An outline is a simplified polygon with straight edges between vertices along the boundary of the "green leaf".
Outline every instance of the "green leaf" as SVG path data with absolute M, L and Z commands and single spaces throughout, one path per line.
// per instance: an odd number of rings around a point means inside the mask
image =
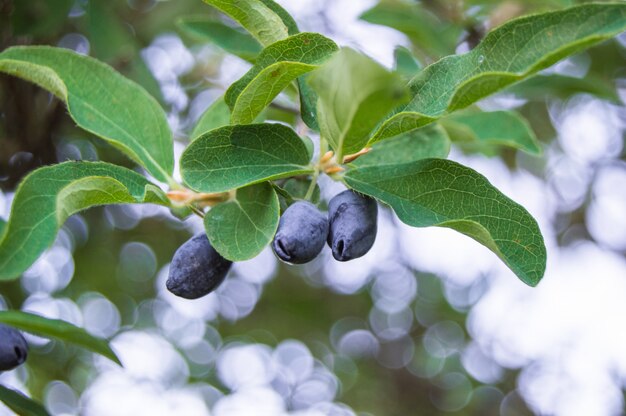
M 259 0 L 264 4 L 270 9 L 277 15 L 279 16 L 283 23 L 288 29 L 288 35 L 296 35 L 299 31 L 297 24 L 291 15 L 283 8 L 279 4 L 272 0 Z
M 91 56 L 114 67 L 123 68 L 123 73 L 130 79 L 135 81 L 145 88 L 147 92 L 159 100 L 163 100 L 159 85 L 139 53 L 142 46 L 134 32 L 133 27 L 119 18 L 120 4 L 116 2 L 104 2 L 96 0 L 88 0 L 87 5 L 87 16 L 86 33 L 88 37 Z M 66 12 L 64 19 L 68 17 Z
M 292 200 L 304 200 L 309 189 L 311 185 L 311 179 L 307 178 L 290 178 L 282 185 L 282 189 L 289 194 Z M 314 204 L 319 203 L 321 191 L 318 184 L 316 183 L 313 190 L 310 201 Z
M 492 31 L 477 47 L 467 54 L 449 56 L 424 69 L 409 83 L 413 98 L 403 109 L 384 122 L 374 135 L 372 142 L 391 137 L 427 124 L 449 113 L 466 107 L 483 98 L 516 82 L 524 79 L 568 56 L 616 35 L 626 29 L 626 3 L 609 4 L 588 4 L 554 12 L 528 16 L 513 20 Z
M 394 51 L 395 65 L 395 71 L 407 79 L 413 78 L 422 68 L 421 64 L 413 55 L 410 50 L 402 46 L 398 46 Z
M 359 19 L 375 24 L 391 27 L 407 35 L 416 46 L 423 49 L 428 55 L 437 58 L 454 52 L 458 40 L 462 29 L 447 22 L 443 22 L 417 2 L 404 2 L 389 0 L 383 0 L 361 15 Z
M 271 183 L 279 198 L 280 210 L 281 214 L 292 204 L 299 200 L 307 200 L 316 205 L 320 202 L 321 190 L 318 184 L 315 182 L 312 193 L 309 199 L 307 199 L 307 194 L 312 183 L 312 178 L 306 177 L 292 177 L 283 182 L 280 186 L 275 183 Z
M 253 62 L 262 49 L 261 45 L 255 38 L 248 34 L 224 24 L 219 21 L 210 18 L 199 16 L 179 18 L 175 24 L 181 31 L 196 40 L 203 42 L 210 42 L 218 46 L 227 52 L 248 61 Z
M 562 99 L 566 99 L 576 94 L 583 93 L 587 93 L 617 104 L 621 103 L 616 86 L 609 83 L 605 80 L 601 78 L 588 75 L 586 78 L 579 78 L 555 74 L 548 74 L 546 75 L 538 75 L 511 86 L 506 91 L 527 99 L 544 101 L 549 97 L 556 97 Z
M 221 96 L 208 107 L 197 122 L 190 136 L 191 140 L 194 140 L 203 134 L 211 130 L 228 125 L 230 122 L 230 110 Z
M 395 165 L 413 162 L 421 159 L 430 158 L 446 158 L 450 149 L 450 139 L 445 130 L 439 124 L 434 124 L 375 144 L 370 152 L 360 157 L 353 162 L 353 166 L 360 168 L 372 166 Z
M 300 115 L 304 123 L 313 130 L 319 132 L 320 128 L 317 118 L 317 106 L 318 96 L 308 82 L 309 73 L 297 79 L 300 96 Z
M 51 92 L 66 103 L 70 114 L 78 126 L 104 139 L 142 165 L 152 175 L 160 181 L 168 182 L 174 166 L 172 137 L 163 111 L 155 99 L 148 94 L 142 87 L 125 78 L 108 66 L 94 59 L 66 49 L 41 46 L 29 46 L 27 47 L 12 47 L 0 53 L 0 71 L 31 81 Z
M 318 107 L 318 120 L 322 133 L 339 156 L 356 152 L 362 149 L 368 141 L 370 132 L 385 115 L 408 98 L 404 83 L 399 75 L 391 73 L 370 58 L 349 48 L 343 48 L 336 55 L 310 76 L 309 83 L 319 96 Z
M 10 217 L 0 240 L 0 280 L 12 280 L 25 271 L 54 240 L 56 233 L 67 217 L 83 209 L 97 205 L 127 203 L 154 203 L 165 205 L 169 203 L 163 192 L 141 175 L 125 168 L 101 162 L 67 162 L 61 164 L 40 168 L 30 174 L 23 180 L 18 188 L 13 201 Z
M 6 221 L 4 219 L 0 218 L 0 237 L 2 237 L 3 233 L 4 230 L 6 225 Z
M 272 0 L 242 0 L 231 2 L 221 1 L 203 0 L 216 7 L 238 22 L 264 46 L 268 46 L 275 42 L 299 33 L 297 25 L 293 18 L 282 7 Z M 297 80 L 300 93 L 301 113 L 302 118 L 306 125 L 316 131 L 319 130 L 316 111 L 317 96 L 306 82 L 306 76 L 300 76 Z M 234 107 L 234 99 L 232 103 L 227 97 L 230 109 Z M 264 30 L 264 27 L 272 28 L 272 30 Z M 278 19 L 282 22 L 282 26 L 277 23 Z M 272 61 L 265 66 L 278 62 Z
M 45 408 L 39 403 L 19 392 L 1 385 L 0 386 L 0 401 L 2 402 L 10 409 L 18 415 L 37 416 L 49 416 L 49 414 Z
M 319 34 L 313 33 L 301 33 L 275 43 L 265 48 L 258 57 L 254 66 L 240 79 L 231 85 L 225 95 L 225 101 L 233 111 L 232 122 L 238 124 L 249 123 L 292 81 L 303 74 L 312 70 L 337 50 L 336 44 L 331 40 Z
M 71 343 L 108 358 L 121 366 L 121 362 L 111 348 L 107 340 L 93 336 L 83 329 L 63 320 L 53 319 L 49 319 L 42 316 L 25 312 L 12 310 L 10 311 L 0 311 L 0 322 L 32 334 L 43 337 L 56 339 L 65 342 Z
M 537 285 L 543 276 L 546 264 L 546 249 L 537 223 L 527 211 L 493 187 L 485 177 L 471 169 L 452 161 L 441 159 L 423 159 L 414 162 L 395 165 L 371 166 L 349 170 L 343 178 L 349 187 L 378 199 L 392 207 L 402 222 L 415 227 L 437 226 L 451 228 L 472 238 L 484 245 L 500 257 L 509 268 L 525 283 L 531 286 Z
M 258 0 L 203 0 L 208 4 L 218 9 L 229 16 L 236 21 L 242 26 L 255 38 L 263 45 L 265 46 L 287 37 L 290 31 L 279 15 L 262 1 Z
M 181 157 L 181 173 L 184 180 L 190 188 L 200 192 L 223 192 L 268 180 L 302 174 L 307 174 L 311 172 L 309 153 L 303 140 L 290 128 L 279 124 L 251 124 L 228 126 L 209 131 L 190 144 Z
M 203 219 L 207 235 L 213 247 L 225 258 L 232 261 L 243 261 L 256 257 L 272 240 L 277 228 L 280 216 L 280 209 L 278 197 L 271 184 L 266 182 L 238 189 L 235 200 L 220 204 L 212 208 Z
M 303 75 L 297 79 L 297 82 L 300 94 L 301 118 L 308 127 L 316 131 L 319 131 L 319 126 L 317 120 L 317 112 L 316 108 L 317 100 L 317 95 L 311 88 L 306 81 L 307 79 L 307 75 Z M 272 0 L 260 0 L 265 4 L 279 16 L 288 29 L 289 36 L 292 36 L 300 32 L 294 19 L 280 6 Z
M 513 147 L 534 155 L 540 155 L 542 151 L 537 138 L 527 121 L 517 113 L 512 111 L 496 111 L 492 112 L 468 112 L 456 113 L 442 119 L 442 124 L 448 131 L 452 140 L 470 141 L 469 145 L 478 145 L 478 147 L 503 146 Z
M 5 15 L 6 20 L 2 22 L 8 26 L 8 19 L 9 17 L 13 36 L 18 37 L 22 37 L 27 36 L 31 38 L 50 37 L 56 36 L 63 28 L 67 21 L 68 16 L 74 4 L 74 0 L 32 0 L 24 2 L 20 1 L 12 2 L 12 7 L 10 13 Z M 45 18 L 37 18 L 37 17 L 45 16 Z
M 248 124 L 253 122 L 262 111 L 265 108 L 273 101 L 275 97 L 295 79 L 304 74 L 317 68 L 317 66 L 293 62 L 279 62 L 269 66 L 260 72 L 246 87 L 239 96 L 232 111 L 231 120 L 231 124 Z

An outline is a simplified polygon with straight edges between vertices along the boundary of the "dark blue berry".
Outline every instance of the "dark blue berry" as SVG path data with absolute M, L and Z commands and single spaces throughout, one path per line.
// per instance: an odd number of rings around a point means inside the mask
M 28 345 L 22 334 L 17 330 L 8 326 L 0 324 L 0 371 L 9 371 L 24 363 L 28 354 Z
M 300 264 L 306 263 L 314 259 L 321 251 L 328 234 L 328 218 L 316 206 L 309 202 L 305 201 L 298 201 L 287 208 L 281 217 L 277 231 L 273 242 L 272 247 L 276 255 L 282 260 L 289 263 Z
M 339 261 L 348 261 L 365 255 L 372 247 L 376 238 L 377 230 L 377 202 L 372 198 L 356 193 L 351 190 L 346 190 L 332 198 L 329 204 L 329 211 L 330 231 L 328 237 L 328 243 L 332 250 L 333 257 Z
M 211 245 L 205 233 L 201 233 L 193 237 L 183 244 L 175 253 L 169 269 L 169 275 L 166 284 L 167 289 L 177 296 L 189 299 L 196 299 L 206 295 L 218 287 L 224 280 L 233 262 L 222 257 Z

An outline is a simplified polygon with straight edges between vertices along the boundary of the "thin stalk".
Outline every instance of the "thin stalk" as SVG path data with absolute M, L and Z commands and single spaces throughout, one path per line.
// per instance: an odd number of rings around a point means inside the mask
M 328 149 L 328 144 L 325 138 L 320 135 L 320 146 L 318 160 L 315 166 L 315 169 L 311 179 L 311 182 L 307 191 L 304 198 L 308 201 L 310 201 L 312 197 L 315 190 L 322 166 L 321 159 L 326 153 Z
M 192 205 L 188 205 L 188 206 L 194 214 L 198 215 L 199 217 L 204 219 L 204 212 L 199 209 L 196 207 Z
M 316 168 L 314 172 L 308 189 L 305 195 L 305 200 L 310 201 L 312 197 L 316 187 L 318 178 L 319 178 L 320 170 L 319 168 Z

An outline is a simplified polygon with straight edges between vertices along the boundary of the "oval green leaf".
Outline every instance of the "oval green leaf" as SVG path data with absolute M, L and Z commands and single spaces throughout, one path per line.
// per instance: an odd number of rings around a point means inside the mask
M 230 110 L 222 97 L 220 97 L 208 107 L 200 117 L 195 126 L 190 136 L 191 142 L 203 134 L 211 130 L 228 125 L 230 121 Z
M 87 331 L 68 322 L 56 319 L 49 319 L 39 315 L 25 312 L 11 310 L 13 311 L 0 311 L 0 322 L 32 334 L 43 337 L 55 339 L 74 344 L 108 358 L 118 364 L 122 365 L 120 361 L 111 348 L 107 340 L 90 335 Z
M 612 37 L 626 30 L 626 3 L 598 3 L 578 6 L 563 10 L 528 16 L 510 21 L 491 32 L 477 47 L 467 54 L 449 56 L 427 67 L 409 83 L 413 98 L 406 106 L 382 124 L 371 139 L 371 143 L 426 125 L 448 113 L 464 108 L 487 96 L 528 77 L 566 57 Z
M 395 165 L 412 162 L 427 158 L 446 158 L 450 150 L 450 139 L 445 130 L 439 124 L 433 124 L 378 143 L 374 144 L 370 152 L 360 157 L 353 162 L 351 166 L 359 168 L 374 166 Z
M 156 100 L 138 85 L 122 76 L 110 67 L 94 59 L 66 49 L 43 46 L 29 46 L 27 47 L 12 47 L 0 53 L 0 71 L 28 80 L 48 90 L 66 103 L 70 114 L 78 126 L 104 139 L 123 152 L 145 168 L 149 173 L 162 182 L 170 182 L 174 164 L 172 136 L 163 111 Z
M 391 206 L 402 222 L 415 227 L 439 226 L 451 228 L 464 234 L 484 245 L 500 257 L 507 266 L 525 283 L 531 286 L 537 285 L 543 276 L 546 265 L 546 249 L 537 223 L 526 210 L 493 187 L 485 177 L 473 170 L 452 161 L 441 159 L 423 159 L 414 162 L 394 165 L 371 166 L 349 170 L 344 177 L 347 185 L 357 191 L 373 197 Z
M 128 203 L 154 203 L 165 205 L 170 204 L 162 191 L 141 175 L 125 168 L 101 162 L 68 162 L 41 168 L 28 175 L 19 185 L 12 204 L 11 213 L 0 241 L 0 280 L 10 280 L 16 278 L 29 267 L 54 240 L 57 232 L 67 217 L 80 210 L 96 205 Z
M 237 102 L 245 91 L 248 95 L 262 94 L 277 87 L 272 88 L 261 81 L 253 82 L 258 77 L 265 80 L 271 80 L 275 78 L 282 78 L 281 88 L 268 98 L 270 102 L 277 94 L 293 80 L 304 73 L 314 69 L 314 65 L 304 72 L 294 71 L 290 78 L 284 78 L 284 75 L 279 76 L 279 72 L 273 74 L 274 70 L 263 72 L 274 64 L 281 63 L 288 68 L 291 65 L 304 68 L 301 64 L 317 65 L 326 59 L 337 50 L 336 44 L 331 40 L 317 33 L 300 33 L 267 46 L 257 58 L 255 65 L 241 78 L 230 86 L 225 95 L 225 100 L 231 109 L 237 108 Z M 252 83 L 255 88 L 249 88 Z M 261 91 L 255 91 L 261 87 Z M 291 72 L 283 70 L 282 72 Z
M 258 0 L 204 0 L 204 2 L 216 8 L 229 16 L 236 21 L 242 26 L 255 38 L 263 45 L 268 45 L 282 39 L 286 38 L 289 34 L 289 30 L 279 15 L 262 1 Z
M 448 21 L 443 21 L 428 10 L 427 6 L 420 2 L 392 1 L 381 1 L 373 7 L 362 14 L 360 19 L 370 23 L 390 27 L 403 33 L 419 48 L 432 57 L 437 58 L 454 52 L 456 46 L 462 31 L 461 26 L 453 24 Z
M 256 257 L 272 240 L 277 228 L 280 216 L 280 207 L 278 197 L 271 184 L 267 182 L 238 189 L 236 199 L 213 207 L 204 218 L 204 223 L 207 235 L 213 247 L 225 258 L 232 261 L 243 261 Z
M 507 88 L 506 92 L 514 94 L 525 99 L 540 101 L 544 101 L 549 97 L 557 97 L 561 99 L 567 99 L 576 94 L 585 93 L 590 94 L 602 99 L 607 100 L 616 104 L 621 104 L 621 100 L 618 93 L 615 85 L 600 77 L 589 74 L 584 78 L 579 78 L 557 74 L 545 74 L 541 75 L 536 75 L 512 86 Z
M 181 174 L 188 187 L 200 192 L 223 192 L 268 180 L 303 174 L 311 173 L 309 152 L 303 140 L 290 128 L 279 124 L 251 124 L 243 125 L 227 126 L 209 131 L 191 143 L 181 156 Z
M 281 6 L 273 0 L 259 0 L 264 4 L 277 15 L 279 16 L 283 23 L 287 28 L 289 36 L 297 34 L 299 31 L 297 24 L 291 15 Z
M 443 119 L 442 124 L 447 130 L 452 140 L 479 150 L 486 147 L 506 146 L 519 149 L 533 155 L 540 155 L 542 151 L 538 139 L 527 121 L 517 113 L 513 111 L 496 111 L 492 112 L 467 112 L 455 113 Z
M 339 156 L 360 151 L 366 144 L 371 131 L 393 108 L 404 102 L 409 98 L 405 87 L 405 83 L 399 75 L 390 72 L 370 58 L 349 48 L 343 48 L 310 76 L 309 82 L 319 97 L 318 106 L 318 120 L 322 134 Z
M 394 58 L 395 62 L 394 67 L 395 71 L 408 80 L 413 78 L 422 68 L 422 65 L 412 53 L 409 49 L 398 45 L 394 51 Z
M 295 79 L 317 68 L 317 66 L 295 62 L 279 62 L 269 66 L 261 71 L 246 87 L 241 93 L 235 103 L 232 113 L 230 122 L 233 124 L 248 124 L 253 122 L 257 117 L 274 99 L 283 90 Z
M 178 19 L 176 25 L 181 31 L 196 40 L 203 42 L 210 42 L 218 46 L 227 52 L 239 57 L 253 63 L 257 55 L 261 52 L 262 48 L 261 44 L 253 37 L 249 34 L 228 26 L 221 22 L 207 17 L 199 16 L 191 16 Z
M 50 416 L 46 409 L 39 403 L 19 392 L 1 385 L 0 386 L 0 402 L 4 403 L 7 407 L 13 411 L 18 415 L 39 416 Z

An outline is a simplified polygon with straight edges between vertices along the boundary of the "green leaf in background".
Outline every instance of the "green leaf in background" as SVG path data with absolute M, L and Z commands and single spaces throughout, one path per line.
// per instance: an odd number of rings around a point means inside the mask
M 228 26 L 221 22 L 207 17 L 198 16 L 179 18 L 176 23 L 180 31 L 194 39 L 203 42 L 210 42 L 218 46 L 227 52 L 239 57 L 249 62 L 253 62 L 262 49 L 261 44 L 253 37 L 249 34 Z
M 395 71 L 401 75 L 406 79 L 410 79 L 414 77 L 422 68 L 421 64 L 413 55 L 410 50 L 402 46 L 398 46 L 394 51 L 395 67 Z
M 68 322 L 56 319 L 49 319 L 42 316 L 25 312 L 12 310 L 10 311 L 0 311 L 0 322 L 35 335 L 47 338 L 51 338 L 74 344 L 108 358 L 118 364 L 122 365 L 120 361 L 111 348 L 107 340 L 90 335 L 87 331 Z
M 299 200 L 307 200 L 314 204 L 319 204 L 321 195 L 321 191 L 319 184 L 315 183 L 313 190 L 309 198 L 307 199 L 307 195 L 312 184 L 312 179 L 308 177 L 292 177 L 284 181 L 280 186 L 275 183 L 271 183 L 279 198 L 280 210 L 281 214 L 293 203 Z M 322 209 L 325 207 L 321 206 L 319 207 Z
M 312 70 L 337 50 L 336 44 L 331 40 L 319 34 L 313 33 L 301 33 L 275 43 L 265 48 L 257 58 L 255 65 L 240 79 L 231 85 L 225 95 L 225 101 L 233 111 L 232 122 L 238 124 L 250 123 L 281 91 L 295 79 L 301 75 Z
M 164 182 L 170 182 L 174 164 L 172 136 L 163 111 L 155 99 L 145 92 L 143 88 L 122 76 L 110 67 L 94 59 L 66 49 L 41 46 L 29 46 L 27 47 L 12 47 L 0 53 L 0 71 L 31 81 L 53 93 L 60 99 L 66 102 L 70 115 L 80 127 L 104 139 L 125 153 L 142 166 L 157 179 Z
M 53 36 L 62 28 L 74 3 L 74 0 L 31 0 L 29 1 L 18 1 L 12 2 L 12 10 L 5 16 L 10 16 L 10 20 L 14 35 L 35 37 L 44 36 Z
M 500 257 L 509 268 L 525 283 L 531 286 L 537 285 L 543 276 L 546 265 L 546 249 L 537 223 L 526 210 L 493 187 L 485 177 L 471 169 L 452 161 L 441 159 L 423 159 L 415 162 L 394 165 L 370 166 L 349 170 L 344 178 L 347 185 L 357 191 L 373 197 L 391 206 L 403 223 L 417 227 L 437 226 L 451 228 L 472 238 L 484 245 Z
M 235 200 L 220 204 L 212 208 L 203 219 L 207 235 L 213 247 L 225 258 L 232 261 L 243 261 L 256 257 L 272 240 L 277 228 L 280 216 L 280 209 L 278 197 L 274 189 L 270 183 L 265 182 L 238 189 Z
M 453 53 L 462 31 L 461 27 L 442 21 L 423 6 L 417 2 L 409 2 L 393 0 L 383 0 L 361 15 L 360 19 L 370 23 L 387 26 L 406 34 L 416 47 L 423 49 L 428 56 L 435 59 Z
M 310 178 L 298 177 L 293 177 L 295 178 L 290 178 L 285 181 L 281 188 L 290 195 L 292 201 L 297 200 L 305 200 L 307 192 L 308 192 L 312 182 Z M 310 200 L 313 204 L 317 204 L 320 200 L 321 190 L 316 182 Z
M 556 97 L 562 99 L 566 99 L 576 94 L 583 93 L 587 93 L 616 104 L 620 104 L 621 100 L 617 92 L 616 86 L 610 84 L 601 78 L 588 75 L 586 78 L 579 78 L 556 74 L 548 74 L 544 75 L 538 75 L 518 83 L 506 89 L 506 92 L 515 94 L 526 99 L 544 101 L 549 97 Z
M 279 40 L 286 38 L 289 34 L 289 30 L 279 15 L 262 1 L 258 0 L 204 0 L 204 2 L 216 8 L 238 22 L 242 26 L 255 38 L 263 45 L 266 46 Z
M 446 114 L 466 107 L 481 99 L 518 81 L 522 80 L 555 63 L 564 57 L 583 50 L 626 30 L 626 3 L 608 3 L 583 5 L 559 11 L 523 17 L 511 21 L 490 32 L 480 44 L 467 54 L 449 56 L 426 68 L 411 81 L 410 86 L 413 98 L 402 110 L 384 122 L 374 135 L 372 142 L 391 137 L 427 124 Z
M 222 192 L 265 181 L 300 174 L 307 174 L 311 172 L 309 152 L 303 140 L 290 128 L 279 124 L 251 124 L 228 126 L 209 131 L 190 144 L 181 156 L 181 174 L 188 187 L 200 192 Z
M 406 101 L 408 97 L 404 82 L 399 75 L 390 72 L 370 58 L 349 48 L 343 48 L 310 76 L 309 83 L 319 96 L 318 107 L 318 119 L 323 137 L 328 141 L 339 157 L 343 155 L 356 152 L 362 149 L 368 141 L 370 132 L 392 109 Z
M 80 210 L 97 205 L 127 203 L 154 203 L 165 205 L 169 203 L 163 192 L 141 175 L 125 168 L 101 162 L 66 162 L 61 164 L 40 168 L 25 177 L 16 191 L 9 218 L 0 242 L 0 280 L 11 280 L 23 273 L 55 239 L 56 233 L 67 217 Z
M 0 218 L 0 238 L 1 238 L 6 225 L 6 221 L 4 219 Z
M 19 392 L 1 385 L 0 386 L 0 402 L 4 403 L 7 407 L 18 415 L 37 416 L 50 416 L 46 409 L 39 403 Z
M 90 51 L 94 57 L 102 61 L 111 62 L 118 60 L 129 61 L 135 57 L 135 40 L 131 32 L 131 28 L 118 19 L 115 13 L 115 2 L 104 2 L 96 0 L 89 0 L 87 6 L 88 28 L 88 33 L 90 45 Z
M 196 123 L 196 124 L 190 136 L 191 142 L 203 134 L 211 130 L 228 125 L 230 122 L 230 110 L 224 101 L 223 97 L 219 97 L 207 108 Z
M 441 122 L 448 132 L 452 140 L 480 148 L 486 146 L 506 146 L 519 149 L 533 155 L 540 155 L 542 150 L 535 134 L 527 121 L 517 113 L 513 111 L 496 111 L 492 112 L 465 112 L 455 113 L 445 118 Z
M 444 128 L 437 124 L 433 124 L 375 144 L 372 148 L 370 152 L 360 157 L 354 161 L 352 165 L 358 168 L 372 166 L 395 165 L 413 162 L 421 159 L 430 158 L 447 158 L 450 148 L 450 139 Z

